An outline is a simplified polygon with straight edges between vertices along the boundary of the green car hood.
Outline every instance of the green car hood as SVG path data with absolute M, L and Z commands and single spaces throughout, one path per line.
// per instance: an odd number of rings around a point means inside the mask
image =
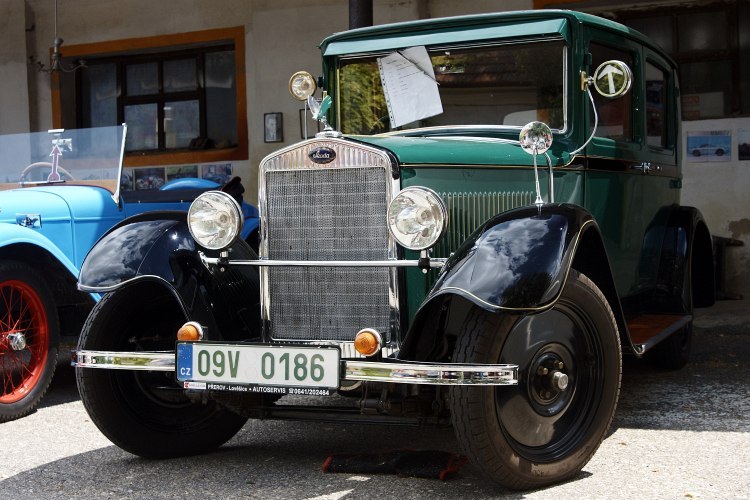
M 409 137 L 389 135 L 377 136 L 351 136 L 352 139 L 389 150 L 395 155 L 401 165 L 490 165 L 513 166 L 533 166 L 533 157 L 522 150 L 516 141 L 493 138 L 455 136 L 445 137 Z M 568 156 L 562 144 L 553 148 L 548 152 L 554 166 L 565 164 Z M 546 160 L 542 154 L 538 160 L 539 166 L 546 166 Z

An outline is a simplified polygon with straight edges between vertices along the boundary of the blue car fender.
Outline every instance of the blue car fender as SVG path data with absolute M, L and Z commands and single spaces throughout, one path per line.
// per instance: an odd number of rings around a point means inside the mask
M 49 253 L 67 269 L 73 277 L 78 275 L 78 269 L 67 255 L 57 247 L 54 243 L 34 229 L 12 224 L 0 224 L 0 248 L 6 248 L 18 245 L 33 245 L 42 249 Z

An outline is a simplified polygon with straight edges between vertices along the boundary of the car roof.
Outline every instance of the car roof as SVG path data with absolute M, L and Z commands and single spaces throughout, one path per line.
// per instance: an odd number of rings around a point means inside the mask
M 481 38 L 538 35 L 555 35 L 565 37 L 565 23 L 574 23 L 606 30 L 634 40 L 650 48 L 674 64 L 670 56 L 643 34 L 633 29 L 611 20 L 585 13 L 569 10 L 543 9 L 535 10 L 514 11 L 417 20 L 365 27 L 333 34 L 325 38 L 320 44 L 323 55 L 327 56 L 392 49 L 397 46 L 426 45 L 453 42 L 461 39 L 462 34 L 470 30 L 486 30 L 486 34 L 480 35 Z M 521 29 L 511 30 L 513 25 L 521 25 Z

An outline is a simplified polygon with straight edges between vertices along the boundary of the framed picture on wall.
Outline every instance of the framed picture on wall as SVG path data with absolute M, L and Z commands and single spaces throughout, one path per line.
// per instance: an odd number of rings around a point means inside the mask
M 264 142 L 268 143 L 273 142 L 283 142 L 283 121 L 282 113 L 278 112 L 264 113 Z

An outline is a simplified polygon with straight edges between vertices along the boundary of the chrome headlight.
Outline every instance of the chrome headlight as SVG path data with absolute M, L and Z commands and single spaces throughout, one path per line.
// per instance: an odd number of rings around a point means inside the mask
M 220 191 L 208 191 L 198 196 L 189 207 L 187 218 L 189 231 L 196 242 L 205 248 L 212 250 L 220 250 L 229 246 L 235 239 L 240 232 L 243 220 L 241 209 L 235 199 L 228 194 Z
M 315 93 L 317 86 L 315 79 L 308 71 L 298 71 L 291 76 L 289 83 L 289 91 L 294 98 L 299 100 L 304 101 L 311 95 Z
M 447 226 L 448 219 L 446 206 L 441 198 L 433 190 L 422 187 L 410 187 L 401 191 L 392 201 L 388 210 L 388 222 L 390 231 L 399 244 L 408 249 L 415 250 L 422 250 L 432 247 L 442 236 Z

